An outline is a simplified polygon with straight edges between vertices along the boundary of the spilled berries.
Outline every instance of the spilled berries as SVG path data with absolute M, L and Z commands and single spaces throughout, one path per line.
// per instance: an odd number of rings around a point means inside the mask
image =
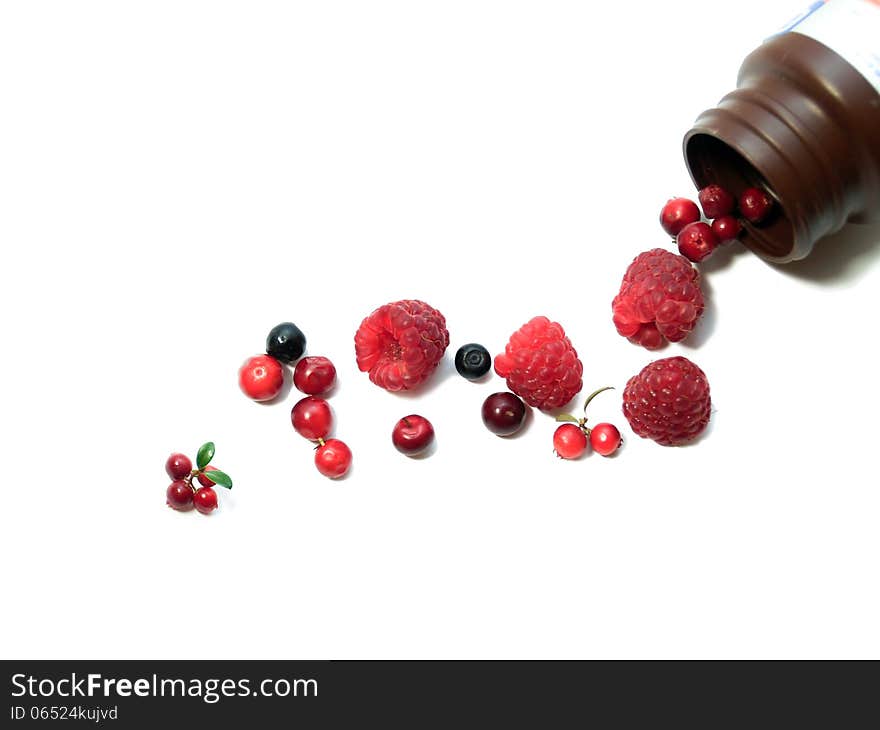
M 173 453 L 166 461 L 166 472 L 173 480 L 166 490 L 166 504 L 177 511 L 188 511 L 194 508 L 202 514 L 209 514 L 218 507 L 218 498 L 213 486 L 218 485 L 228 489 L 232 489 L 232 480 L 226 473 L 209 464 L 215 453 L 214 442 L 206 442 L 198 450 L 196 458 L 196 468 L 192 470 L 192 462 L 185 454 Z M 197 487 L 192 483 L 195 479 L 201 486 Z

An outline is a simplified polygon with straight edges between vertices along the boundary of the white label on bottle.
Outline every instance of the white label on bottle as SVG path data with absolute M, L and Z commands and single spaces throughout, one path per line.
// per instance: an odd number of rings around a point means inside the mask
M 856 68 L 880 92 L 880 0 L 828 0 L 815 2 L 803 13 L 791 21 L 784 30 L 797 32 L 811 37 L 830 48 Z

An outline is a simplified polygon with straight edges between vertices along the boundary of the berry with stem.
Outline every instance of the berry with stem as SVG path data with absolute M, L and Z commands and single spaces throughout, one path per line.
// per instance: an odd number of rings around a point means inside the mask
M 193 509 L 193 503 L 194 491 L 190 481 L 184 479 L 180 479 L 172 482 L 168 487 L 166 491 L 166 504 L 173 509 L 180 511 L 187 511 Z
M 203 514 L 209 514 L 218 507 L 218 500 L 217 495 L 213 487 L 207 486 L 203 486 L 197 490 L 193 496 L 193 502 L 197 511 Z
M 192 462 L 183 454 L 172 454 L 166 463 L 166 471 L 170 470 L 172 464 L 177 473 L 181 473 L 183 464 L 188 464 L 191 470 L 171 483 L 166 491 L 166 503 L 173 508 L 180 511 L 190 510 L 194 507 L 205 515 L 218 507 L 216 492 L 213 487 L 217 485 L 232 489 L 232 481 L 228 474 L 210 465 L 215 452 L 214 442 L 205 442 L 198 450 L 196 460 L 196 468 L 192 469 Z M 193 485 L 195 480 L 202 486 L 198 489 Z
M 596 396 L 604 391 L 613 389 L 610 385 L 599 389 L 588 395 L 583 408 L 584 417 L 578 418 L 568 413 L 560 414 L 556 420 L 568 422 L 558 428 L 554 434 L 554 448 L 557 454 L 563 458 L 577 458 L 586 448 L 588 442 L 594 451 L 603 456 L 608 456 L 618 449 L 622 442 L 618 429 L 610 423 L 600 423 L 591 428 L 587 426 L 586 412 L 589 405 Z M 574 431 L 578 431 L 583 438 L 582 447 L 580 439 L 575 436 Z M 575 453 L 567 457 L 566 453 Z
M 173 453 L 168 458 L 165 466 L 166 472 L 172 480 L 180 480 L 185 478 L 192 471 L 192 463 L 188 456 L 181 453 Z
M 326 440 L 319 439 L 319 444 L 315 451 L 315 464 L 319 472 L 326 477 L 334 479 L 339 478 L 348 472 L 352 462 L 352 452 L 346 444 L 339 439 L 334 438 Z
M 434 441 L 435 435 L 434 428 L 428 419 L 419 415 L 413 414 L 402 418 L 395 424 L 392 433 L 392 441 L 396 449 L 407 456 L 414 456 L 424 453 Z

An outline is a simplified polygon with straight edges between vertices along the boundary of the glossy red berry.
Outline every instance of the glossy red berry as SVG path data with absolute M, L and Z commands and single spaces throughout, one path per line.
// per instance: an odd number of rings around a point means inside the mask
M 695 263 L 702 261 L 710 255 L 719 244 L 710 226 L 704 222 L 695 222 L 687 225 L 680 231 L 677 237 L 677 243 L 680 254 Z
M 726 215 L 715 218 L 711 225 L 712 231 L 720 244 L 730 243 L 738 237 L 742 230 L 742 225 L 738 219 L 732 215 Z
M 320 395 L 326 393 L 333 387 L 336 377 L 336 368 L 328 358 L 321 356 L 309 356 L 299 360 L 294 370 L 293 381 L 296 388 L 302 392 L 311 395 Z
M 676 236 L 686 225 L 700 220 L 701 216 L 700 211 L 696 203 L 691 200 L 680 197 L 676 197 L 669 200 L 663 207 L 660 214 L 660 224 L 667 233 L 672 236 Z
M 176 510 L 183 511 L 187 511 L 193 509 L 193 499 L 194 495 L 192 486 L 186 480 L 174 480 L 168 487 L 166 491 L 166 504 Z
M 192 463 L 189 457 L 180 453 L 173 453 L 168 458 L 165 465 L 166 474 L 173 480 L 178 480 L 182 479 L 190 474 L 192 469 Z
M 293 407 L 291 413 L 291 419 L 294 429 L 304 438 L 315 441 L 325 438 L 329 434 L 333 424 L 332 410 L 326 400 L 315 396 L 309 396 L 297 402 Z
M 559 426 L 554 433 L 553 440 L 554 450 L 559 457 L 565 459 L 576 459 L 580 457 L 586 449 L 588 441 L 585 433 L 582 428 L 572 423 L 566 423 Z
M 603 456 L 608 456 L 616 451 L 620 446 L 622 442 L 620 431 L 613 424 L 607 423 L 600 423 L 591 428 L 590 437 L 590 443 L 594 451 Z
M 760 223 L 766 219 L 773 207 L 773 199 L 762 189 L 753 187 L 745 189 L 740 196 L 739 203 L 740 212 L 743 218 L 754 224 Z
M 487 429 L 499 436 L 508 436 L 520 430 L 526 418 L 526 410 L 525 405 L 521 399 L 512 393 L 508 392 L 498 392 L 487 397 L 483 403 L 481 413 L 483 422 Z
M 330 478 L 338 478 L 344 475 L 349 470 L 352 460 L 352 454 L 348 446 L 340 440 L 334 438 L 326 441 L 315 450 L 315 464 L 319 472 L 323 475 Z
M 241 389 L 247 396 L 256 401 L 267 401 L 276 397 L 283 387 L 284 373 L 281 363 L 276 359 L 268 355 L 257 355 L 246 360 L 239 370 L 239 384 Z
M 197 510 L 203 514 L 210 514 L 218 505 L 218 501 L 216 491 L 211 487 L 203 486 L 197 490 L 193 496 L 193 502 Z
M 710 184 L 700 190 L 698 196 L 700 204 L 706 217 L 712 219 L 732 213 L 736 202 L 734 197 L 729 191 L 717 184 Z
M 200 485 L 204 487 L 212 487 L 215 483 L 209 479 L 204 475 L 205 474 L 200 473 L 197 475 L 197 479 Z M 215 466 L 211 465 L 207 465 L 203 471 L 208 472 L 218 470 Z
M 435 437 L 434 429 L 430 421 L 422 416 L 413 414 L 400 419 L 395 425 L 392 432 L 392 442 L 397 450 L 409 456 L 414 456 L 425 452 L 433 442 Z

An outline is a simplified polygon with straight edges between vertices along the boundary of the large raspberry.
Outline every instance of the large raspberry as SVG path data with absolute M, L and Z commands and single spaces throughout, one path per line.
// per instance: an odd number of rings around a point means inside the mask
M 636 435 L 652 439 L 661 445 L 680 445 L 697 437 L 705 428 L 710 418 L 711 402 L 709 384 L 703 371 L 687 358 L 679 356 L 657 360 L 649 364 L 628 381 L 623 396 L 623 412 Z
M 368 371 L 372 382 L 390 391 L 398 391 L 412 389 L 426 380 L 436 369 L 449 343 L 449 337 L 444 316 L 426 303 L 418 300 L 402 300 L 379 307 L 364 319 L 355 335 L 356 362 L 361 371 Z
M 543 410 L 551 410 L 565 405 L 581 390 L 583 366 L 561 325 L 538 315 L 512 334 L 503 354 L 499 354 L 494 361 L 494 368 L 497 374 L 506 379 L 508 388 L 521 397 L 530 405 Z
M 686 258 L 663 249 L 655 248 L 638 255 L 629 266 L 623 278 L 619 292 L 612 302 L 613 320 L 618 332 L 632 342 L 651 350 L 659 349 L 666 341 L 677 342 L 683 339 L 691 332 L 704 309 L 704 299 L 699 283 L 699 273 Z

